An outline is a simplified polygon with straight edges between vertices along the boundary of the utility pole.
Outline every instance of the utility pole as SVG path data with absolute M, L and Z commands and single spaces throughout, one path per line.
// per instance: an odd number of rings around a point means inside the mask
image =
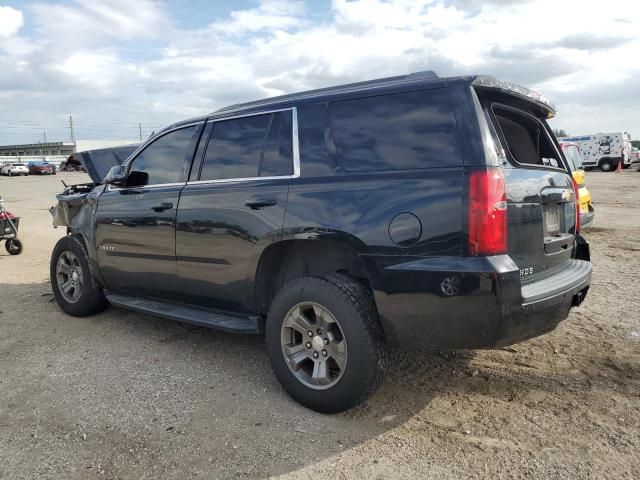
M 44 142 L 46 145 L 47 141 L 46 136 L 46 131 L 44 131 Z
M 139 123 L 139 140 L 142 141 L 142 134 L 141 123 Z
M 75 143 L 74 133 L 73 126 L 73 120 L 71 114 L 69 117 L 70 132 L 71 142 L 74 143 Z

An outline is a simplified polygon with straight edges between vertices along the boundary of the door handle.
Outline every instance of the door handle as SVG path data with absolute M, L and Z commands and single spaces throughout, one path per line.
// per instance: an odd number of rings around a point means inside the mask
M 272 198 L 268 199 L 261 199 L 249 200 L 245 202 L 246 206 L 254 210 L 258 210 L 266 207 L 273 206 L 277 204 L 277 200 Z
M 157 212 L 160 212 L 171 209 L 173 208 L 173 204 L 169 202 L 163 202 L 159 204 L 157 204 L 152 206 L 151 209 Z

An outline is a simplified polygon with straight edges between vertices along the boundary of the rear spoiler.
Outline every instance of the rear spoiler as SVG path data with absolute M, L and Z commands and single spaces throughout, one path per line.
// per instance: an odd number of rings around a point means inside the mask
M 547 114 L 547 118 L 553 118 L 556 113 L 556 107 L 551 101 L 536 91 L 516 84 L 511 82 L 498 80 L 491 76 L 479 75 L 471 82 L 472 86 L 481 89 L 494 90 L 532 102 L 533 102 L 543 109 Z

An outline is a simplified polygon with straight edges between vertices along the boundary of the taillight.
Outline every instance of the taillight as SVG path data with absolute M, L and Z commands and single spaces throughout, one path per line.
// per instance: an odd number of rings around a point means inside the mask
M 572 181 L 575 193 L 576 218 L 575 225 L 575 232 L 577 235 L 580 231 L 580 213 L 579 190 L 579 186 L 576 181 L 572 177 Z
M 469 181 L 469 254 L 474 255 L 493 255 L 507 253 L 507 202 L 504 176 L 500 168 L 488 168 L 485 170 L 472 172 Z

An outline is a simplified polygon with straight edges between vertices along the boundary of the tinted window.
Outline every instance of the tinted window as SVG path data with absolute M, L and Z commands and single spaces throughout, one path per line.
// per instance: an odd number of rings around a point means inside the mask
M 456 140 L 456 125 L 450 102 L 449 95 L 446 89 L 433 89 L 357 99 L 331 103 L 329 107 L 333 133 L 339 157 L 344 168 L 353 171 L 408 169 L 458 165 L 459 161 Z
M 257 177 L 263 148 L 272 114 L 267 114 L 239 118 L 230 120 L 219 121 L 214 124 L 213 131 L 207 147 L 200 178 L 202 180 L 212 180 Z
M 147 185 L 185 182 L 196 140 L 197 126 L 193 126 L 171 132 L 159 138 L 148 146 L 133 160 L 130 175 L 136 185 Z
M 269 132 L 265 146 L 260 171 L 260 176 L 277 176 L 290 175 L 293 173 L 292 146 L 292 111 L 282 111 L 274 114 L 269 128 Z
M 340 165 L 337 156 L 329 119 L 328 108 L 326 104 L 302 105 L 298 110 L 299 145 L 301 158 L 304 158 L 304 174 L 308 177 L 331 175 Z

